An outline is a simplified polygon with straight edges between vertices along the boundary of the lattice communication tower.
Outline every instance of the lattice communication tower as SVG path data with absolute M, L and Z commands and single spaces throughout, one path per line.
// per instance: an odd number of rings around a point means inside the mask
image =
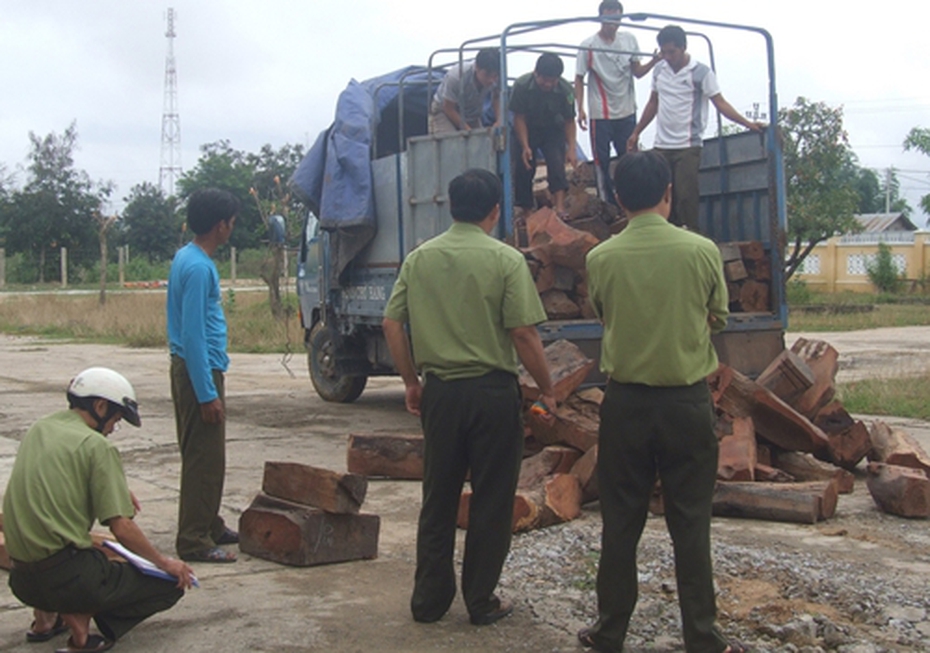
M 167 13 L 167 29 L 165 35 L 168 40 L 165 68 L 164 95 L 161 137 L 161 150 L 159 176 L 159 187 L 166 196 L 173 196 L 175 191 L 175 182 L 182 172 L 181 167 L 180 125 L 177 103 L 177 76 L 173 45 L 175 36 L 174 24 L 176 15 L 173 8 L 168 8 Z

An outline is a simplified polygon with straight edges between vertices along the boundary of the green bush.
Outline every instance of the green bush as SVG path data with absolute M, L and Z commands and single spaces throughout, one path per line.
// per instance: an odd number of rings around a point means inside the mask
M 804 305 L 811 304 L 813 300 L 813 293 L 807 284 L 804 280 L 791 278 L 786 285 L 786 297 L 789 305 Z
M 894 264 L 891 248 L 885 242 L 880 242 L 878 246 L 878 252 L 873 262 L 868 265 L 867 272 L 870 280 L 880 293 L 895 293 L 899 292 L 902 286 L 902 277 L 897 270 Z

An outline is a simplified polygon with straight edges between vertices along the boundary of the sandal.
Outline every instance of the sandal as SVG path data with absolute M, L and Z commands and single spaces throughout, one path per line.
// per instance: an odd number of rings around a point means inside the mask
M 594 638 L 591 627 L 585 627 L 578 631 L 577 637 L 582 646 L 593 651 L 605 652 L 609 649 L 602 648 L 598 645 Z
M 66 647 L 56 649 L 55 653 L 98 653 L 109 650 L 114 646 L 115 642 L 107 639 L 100 635 L 92 634 L 87 637 L 86 644 L 82 647 L 75 646 L 73 640 L 70 636 Z
M 237 558 L 236 554 L 217 547 L 212 548 L 188 554 L 180 555 L 181 560 L 188 562 L 228 563 L 236 562 Z
M 35 631 L 36 624 L 35 620 L 26 634 L 26 641 L 30 643 L 39 643 L 46 642 L 61 634 L 65 633 L 69 630 L 59 615 L 51 629 L 44 631 Z

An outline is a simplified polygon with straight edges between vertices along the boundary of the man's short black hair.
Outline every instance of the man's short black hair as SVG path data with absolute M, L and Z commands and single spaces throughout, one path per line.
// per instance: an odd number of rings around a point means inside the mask
M 499 49 L 495 48 L 482 48 L 477 54 L 475 60 L 476 67 L 494 74 L 500 75 L 500 58 Z
M 227 191 L 215 188 L 199 189 L 189 196 L 187 203 L 187 225 L 195 234 L 200 235 L 206 234 L 220 221 L 229 221 L 238 214 L 240 202 L 233 194 Z
M 495 206 L 500 203 L 502 194 L 502 186 L 498 177 L 493 173 L 487 170 L 478 168 L 472 168 L 457 176 L 449 183 L 448 192 L 450 203 L 450 211 L 453 218 L 458 221 L 472 223 L 480 222 L 491 213 Z
M 623 11 L 623 7 L 619 0 L 603 0 L 600 4 L 598 10 L 598 14 L 599 16 L 603 15 L 606 11 L 619 11 L 622 15 Z
M 671 43 L 675 46 L 682 49 L 686 49 L 687 45 L 687 40 L 685 32 L 680 26 L 674 25 L 668 25 L 660 30 L 657 35 L 657 42 L 660 47 L 667 43 Z
M 650 208 L 659 204 L 671 180 L 671 171 L 665 157 L 657 152 L 652 150 L 643 152 L 630 152 L 623 155 L 615 167 L 614 182 L 619 202 L 628 211 L 635 212 Z
M 543 53 L 537 60 L 534 70 L 535 73 L 544 77 L 560 77 L 564 70 L 564 65 L 560 57 L 553 53 Z

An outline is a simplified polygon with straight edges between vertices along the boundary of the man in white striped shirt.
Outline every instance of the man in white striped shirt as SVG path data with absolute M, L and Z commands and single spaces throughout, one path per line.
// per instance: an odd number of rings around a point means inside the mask
M 590 117 L 591 146 L 595 158 L 598 192 L 604 201 L 617 205 L 610 174 L 610 156 L 612 143 L 618 155 L 625 153 L 627 140 L 636 124 L 636 103 L 634 81 L 646 75 L 660 59 L 657 54 L 647 63 L 640 62 L 638 42 L 633 34 L 618 30 L 624 7 L 618 0 L 604 0 L 599 4 L 598 16 L 606 19 L 599 31 L 581 43 L 577 54 L 574 87 L 577 106 L 577 121 L 580 128 L 586 131 Z M 587 77 L 589 112 L 585 112 L 585 77 Z
M 668 25 L 656 35 L 662 59 L 653 69 L 652 94 L 627 143 L 628 152 L 639 149 L 639 134 L 657 117 L 654 148 L 666 158 L 672 170 L 672 206 L 669 222 L 699 232 L 698 216 L 699 200 L 698 175 L 704 131 L 706 127 L 710 101 L 728 119 L 755 132 L 763 132 L 765 124 L 750 121 L 734 109 L 722 94 L 713 71 L 704 64 L 694 61 L 686 50 L 687 44 L 685 32 L 680 26 Z

